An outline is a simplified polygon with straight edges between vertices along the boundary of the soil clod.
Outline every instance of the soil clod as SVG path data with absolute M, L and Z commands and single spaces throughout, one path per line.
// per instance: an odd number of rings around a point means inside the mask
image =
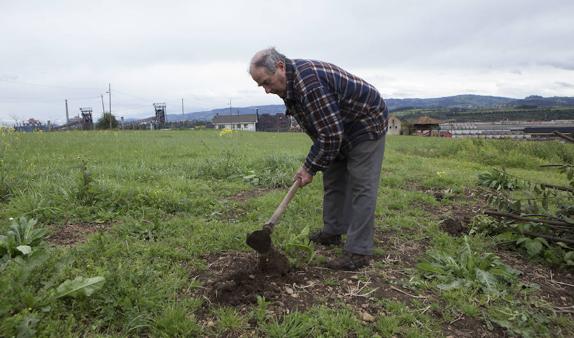
M 270 300 L 281 298 L 282 291 L 278 285 L 288 282 L 295 282 L 297 277 L 289 274 L 289 262 L 287 258 L 275 250 L 272 250 L 266 254 L 259 256 L 259 265 L 251 264 L 252 268 L 244 269 L 245 265 L 238 266 L 236 270 L 214 282 L 210 288 L 209 294 L 209 298 L 216 302 L 221 304 L 235 306 L 243 304 L 253 304 L 257 302 L 257 295 Z

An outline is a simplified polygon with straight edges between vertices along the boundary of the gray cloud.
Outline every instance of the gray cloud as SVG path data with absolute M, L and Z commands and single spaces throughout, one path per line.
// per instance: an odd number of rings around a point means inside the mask
M 556 85 L 563 88 L 574 88 L 574 83 L 569 83 L 558 81 L 554 83 L 556 84 Z
M 0 3 L 0 42 L 5 47 L 0 55 L 0 120 L 12 116 L 60 119 L 64 98 L 80 104 L 98 104 L 98 99 L 111 81 L 117 108 L 127 115 L 145 114 L 141 107 L 150 106 L 154 99 L 170 102 L 175 111 L 182 96 L 186 99 L 189 110 L 226 106 L 230 97 L 237 104 L 281 103 L 277 98 L 266 96 L 252 82 L 246 72 L 247 62 L 256 50 L 274 45 L 289 56 L 331 61 L 367 78 L 385 93 L 405 97 L 412 94 L 421 97 L 456 94 L 470 87 L 476 93 L 499 95 L 526 95 L 538 86 L 551 95 L 567 95 L 569 87 L 554 85 L 557 81 L 573 83 L 574 51 L 568 43 L 574 40 L 574 2 L 566 0 L 533 1 L 453 0 L 435 0 L 424 2 L 411 0 L 369 1 L 283 1 L 273 0 L 233 1 L 110 1 L 8 1 Z M 84 101 L 73 99 L 87 97 L 97 98 Z

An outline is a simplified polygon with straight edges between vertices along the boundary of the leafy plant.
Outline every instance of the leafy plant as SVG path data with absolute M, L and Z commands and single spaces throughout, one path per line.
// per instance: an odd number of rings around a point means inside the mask
M 29 255 L 32 251 L 32 247 L 38 246 L 47 234 L 47 230 L 40 228 L 36 228 L 37 221 L 34 219 L 28 219 L 25 217 L 21 217 L 18 219 L 12 219 L 12 222 L 6 236 L 0 234 L 0 257 L 6 256 L 7 258 L 11 258 L 22 255 Z
M 516 245 L 523 247 L 527 250 L 529 256 L 532 257 L 539 255 L 543 251 L 544 247 L 550 247 L 547 241 L 543 238 L 538 237 L 534 238 L 525 237 L 521 237 L 516 241 Z
M 568 253 L 573 251 L 565 243 L 574 243 L 574 189 L 574 166 L 570 164 L 550 164 L 542 166 L 557 169 L 567 177 L 568 185 L 564 186 L 534 182 L 514 177 L 502 170 L 493 169 L 490 174 L 479 174 L 479 183 L 492 189 L 487 199 L 490 205 L 496 209 L 498 213 L 490 213 L 508 219 L 502 222 L 477 222 L 477 227 L 484 233 L 499 234 L 507 231 L 515 233 L 518 238 L 515 243 L 517 247 L 526 249 L 529 257 L 543 257 L 552 264 L 568 264 Z
M 479 181 L 479 185 L 487 187 L 496 190 L 513 190 L 519 187 L 517 180 L 513 178 L 507 173 L 505 169 L 500 170 L 498 169 L 493 169 L 488 172 L 482 173 L 478 175 Z
M 543 314 L 541 309 L 534 307 L 532 307 L 526 310 L 519 310 L 515 308 L 516 304 L 509 303 L 511 304 L 496 306 L 486 311 L 485 316 L 487 320 L 487 325 L 491 326 L 490 321 L 522 337 L 533 337 L 548 336 L 549 334 L 548 326 L 549 322 L 548 315 Z
M 80 296 L 84 296 L 88 297 L 92 295 L 97 290 L 101 289 L 105 282 L 105 278 L 100 276 L 90 278 L 86 278 L 78 276 L 73 280 L 67 280 L 60 284 L 55 290 L 53 297 L 57 299 L 58 298 L 70 297 L 74 298 Z
M 441 252 L 432 252 L 426 260 L 417 264 L 417 268 L 425 278 L 438 281 L 437 287 L 442 290 L 449 290 L 462 288 L 474 291 L 478 291 L 492 295 L 499 295 L 504 292 L 504 286 L 507 284 L 512 284 L 516 279 L 519 273 L 518 271 L 501 262 L 497 256 L 491 253 L 480 254 L 472 249 L 467 236 L 464 236 L 464 242 L 458 255 L 454 257 Z
M 315 256 L 315 252 L 313 244 L 309 241 L 309 233 L 310 229 L 308 225 L 302 229 L 300 233 L 293 235 L 291 235 L 284 245 L 284 250 L 286 254 L 290 261 L 291 265 L 296 266 L 300 266 L 303 264 L 308 264 L 312 261 Z

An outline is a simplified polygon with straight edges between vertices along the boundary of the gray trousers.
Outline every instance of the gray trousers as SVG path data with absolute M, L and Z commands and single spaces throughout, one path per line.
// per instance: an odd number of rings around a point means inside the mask
M 335 160 L 323 174 L 324 195 L 323 204 L 324 233 L 339 235 L 346 234 L 347 238 L 344 251 L 364 255 L 372 255 L 374 227 L 375 213 L 381 168 L 384 155 L 385 143 L 385 136 L 378 140 L 362 142 L 352 148 L 346 155 L 344 159 Z

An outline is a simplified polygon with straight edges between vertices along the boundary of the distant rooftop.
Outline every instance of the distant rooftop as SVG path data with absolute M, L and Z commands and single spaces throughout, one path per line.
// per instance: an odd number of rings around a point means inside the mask
M 213 123 L 256 123 L 257 121 L 257 115 L 255 114 L 243 114 L 241 115 L 218 115 L 214 117 L 213 118 Z

